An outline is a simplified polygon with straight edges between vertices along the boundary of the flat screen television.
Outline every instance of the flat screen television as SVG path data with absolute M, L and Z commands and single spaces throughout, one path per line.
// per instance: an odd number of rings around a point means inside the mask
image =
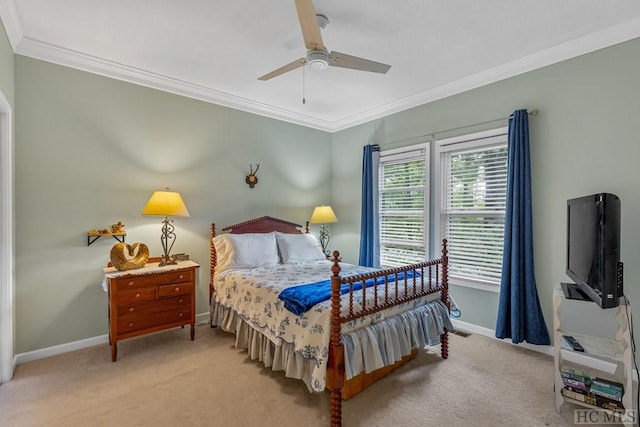
M 622 264 L 620 260 L 620 244 L 621 202 L 617 196 L 607 193 L 602 193 L 567 200 L 567 244 L 566 273 L 576 284 L 563 284 L 563 288 L 570 298 L 590 299 L 604 309 L 619 306 L 619 300 L 623 295 L 623 277 Z

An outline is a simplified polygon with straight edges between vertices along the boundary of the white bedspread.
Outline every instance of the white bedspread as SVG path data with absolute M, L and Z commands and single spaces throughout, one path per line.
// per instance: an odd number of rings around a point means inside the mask
M 311 371 L 311 379 L 306 382 L 311 391 L 321 391 L 325 388 L 330 332 L 331 302 L 326 301 L 315 306 L 307 312 L 298 316 L 285 309 L 284 304 L 278 297 L 281 290 L 287 287 L 329 279 L 331 274 L 331 263 L 327 261 L 315 261 L 298 264 L 280 264 L 276 266 L 248 269 L 228 270 L 216 275 L 214 279 L 215 293 L 212 309 L 212 318 L 215 323 L 224 318 L 230 319 L 228 309 L 230 309 L 245 322 L 262 334 L 277 348 L 286 344 L 286 347 L 293 346 L 294 352 L 305 359 L 314 361 Z M 387 324 L 384 320 L 394 315 L 423 305 L 429 300 L 439 299 L 439 293 L 423 298 L 417 299 L 342 325 L 342 333 L 346 334 L 371 324 Z M 421 320 L 412 320 L 417 331 L 418 328 L 429 329 L 429 337 L 415 340 L 409 336 L 406 341 L 432 344 L 432 335 L 442 333 L 442 327 L 452 328 L 447 316 L 443 325 L 443 319 L 437 319 L 438 327 L 423 325 Z M 340 263 L 342 277 L 375 270 L 370 268 Z M 367 288 L 367 304 L 373 304 L 373 288 Z M 354 301 L 354 310 L 359 309 L 362 298 L 360 291 Z M 348 295 L 343 297 L 343 315 L 348 311 Z M 353 349 L 354 343 L 346 340 L 345 345 Z M 384 292 L 379 292 L 379 301 L 383 298 Z M 215 313 L 216 309 L 227 313 Z M 423 316 L 430 315 L 425 312 Z

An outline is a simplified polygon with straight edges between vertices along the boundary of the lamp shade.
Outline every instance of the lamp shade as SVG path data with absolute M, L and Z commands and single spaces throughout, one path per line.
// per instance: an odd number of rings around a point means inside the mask
M 315 207 L 309 222 L 315 224 L 323 224 L 339 222 L 334 212 L 330 206 L 325 206 L 324 205 Z
M 188 217 L 190 216 L 181 196 L 178 192 L 168 191 L 162 190 L 164 191 L 155 191 L 147 203 L 142 212 L 142 215 L 175 216 L 182 217 Z

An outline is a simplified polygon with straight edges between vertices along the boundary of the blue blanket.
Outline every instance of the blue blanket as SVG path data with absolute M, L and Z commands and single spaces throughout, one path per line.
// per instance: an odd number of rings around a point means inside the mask
M 279 294 L 278 298 L 283 301 L 286 308 L 296 315 L 300 315 L 308 311 L 310 308 L 319 303 L 330 299 L 331 295 L 331 279 L 323 281 L 307 284 L 293 286 L 285 289 Z M 370 287 L 376 284 L 384 284 L 385 276 L 382 276 L 375 279 L 366 279 L 366 287 Z M 349 284 L 343 284 L 341 287 L 341 294 L 349 293 Z M 353 283 L 353 289 L 358 290 L 362 289 L 362 281 Z M 413 278 L 415 270 L 411 270 L 406 273 L 407 279 Z M 395 274 L 391 274 L 387 276 L 389 282 L 395 281 Z M 398 275 L 398 281 L 404 280 L 405 273 L 401 272 Z M 415 272 L 417 278 L 420 276 L 420 272 Z

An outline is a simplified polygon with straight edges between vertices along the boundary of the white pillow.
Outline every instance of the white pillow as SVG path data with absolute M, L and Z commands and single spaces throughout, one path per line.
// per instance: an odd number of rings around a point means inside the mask
M 221 272 L 230 269 L 243 269 L 276 265 L 279 263 L 278 250 L 274 233 L 248 233 L 246 234 L 222 234 L 213 238 L 213 242 L 216 253 L 216 272 Z
M 321 246 L 317 239 L 314 235 L 308 233 L 302 234 L 291 234 L 276 232 L 275 234 L 278 248 L 283 263 L 287 264 L 298 263 L 307 261 L 324 260 L 326 257 L 322 250 Z

